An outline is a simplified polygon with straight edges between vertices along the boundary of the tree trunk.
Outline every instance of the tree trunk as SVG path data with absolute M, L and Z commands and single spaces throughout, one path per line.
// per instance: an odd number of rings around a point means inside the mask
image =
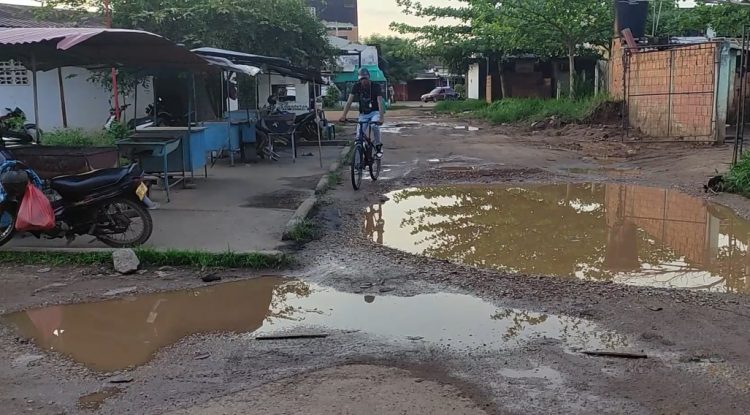
M 575 83 L 575 63 L 574 59 L 575 51 L 575 45 L 569 45 L 568 48 L 569 72 L 569 99 L 575 99 L 574 93 Z

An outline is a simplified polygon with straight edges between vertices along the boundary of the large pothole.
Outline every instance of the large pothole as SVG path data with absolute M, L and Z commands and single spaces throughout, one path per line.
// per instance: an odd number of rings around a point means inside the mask
M 367 209 L 364 231 L 376 242 L 411 253 L 509 272 L 577 278 L 656 287 L 673 287 L 726 292 L 750 293 L 748 245 L 750 237 L 750 223 L 726 208 L 673 190 L 617 184 L 555 184 L 514 186 L 451 186 L 412 188 L 389 193 L 389 200 Z
M 441 293 L 403 297 L 375 294 L 363 295 L 340 292 L 320 286 L 278 277 L 264 277 L 186 290 L 142 295 L 102 302 L 55 306 L 19 312 L 2 317 L 4 322 L 14 327 L 20 335 L 33 340 L 40 348 L 61 353 L 95 370 L 114 371 L 145 364 L 159 350 L 193 334 L 217 332 L 251 333 L 255 336 L 283 333 L 319 334 L 332 332 L 346 334 L 362 333 L 397 347 L 437 346 L 457 352 L 508 349 L 539 341 L 556 343 L 567 350 L 594 349 L 619 350 L 629 346 L 627 338 L 616 333 L 598 329 L 595 324 L 583 319 L 500 307 L 468 295 Z

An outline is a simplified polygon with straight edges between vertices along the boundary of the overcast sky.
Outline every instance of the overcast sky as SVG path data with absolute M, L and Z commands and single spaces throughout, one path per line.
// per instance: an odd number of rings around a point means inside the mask
M 401 8 L 396 4 L 396 0 L 359 0 L 358 4 L 359 8 L 359 18 L 360 36 L 365 37 L 375 33 L 382 34 L 390 34 L 389 24 L 394 21 L 414 24 L 425 23 L 426 20 L 403 14 Z M 424 5 L 454 5 L 459 4 L 453 0 L 421 0 Z

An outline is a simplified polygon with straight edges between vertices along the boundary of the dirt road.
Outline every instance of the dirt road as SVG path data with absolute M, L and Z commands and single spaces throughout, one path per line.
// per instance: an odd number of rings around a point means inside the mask
M 543 414 L 740 414 L 749 413 L 750 301 L 742 294 L 615 283 L 621 275 L 601 279 L 532 275 L 520 268 L 548 263 L 558 265 L 564 256 L 535 257 L 510 270 L 486 265 L 509 260 L 486 257 L 485 267 L 470 267 L 466 252 L 426 249 L 421 257 L 392 247 L 414 242 L 407 232 L 393 239 L 388 232 L 382 245 L 367 229 L 366 208 L 410 201 L 385 199 L 391 191 L 470 183 L 481 188 L 535 190 L 527 185 L 580 184 L 596 198 L 601 185 L 631 190 L 638 184 L 680 190 L 704 207 L 703 182 L 730 157 L 730 148 L 619 142 L 615 128 L 574 128 L 537 132 L 438 118 L 417 108 L 389 114 L 384 140 L 387 148 L 382 176 L 377 182 L 366 181 L 359 192 L 352 191 L 345 171 L 341 185 L 326 195 L 315 216 L 323 235 L 298 252 L 299 266 L 274 275 L 220 271 L 224 284 L 206 286 L 197 278 L 202 272 L 159 268 L 129 277 L 115 276 L 107 269 L 16 267 L 2 269 L 0 307 L 6 313 L 0 331 L 0 404 L 12 413 L 329 414 L 458 413 Z M 510 240 L 510 246 L 536 237 L 537 225 L 556 215 L 557 210 L 540 210 Z M 586 199 L 572 186 L 565 202 L 584 214 L 596 208 L 599 199 Z M 745 199 L 722 195 L 713 198 L 747 217 Z M 557 221 L 534 241 L 538 246 L 562 233 L 566 221 Z M 435 217 L 411 217 L 400 225 L 430 230 Z M 26 311 L 36 307 L 118 298 L 107 303 Z M 454 196 L 425 195 L 437 210 Z M 484 206 L 474 191 L 455 197 Z M 591 356 L 592 351 L 626 353 L 625 357 Z M 462 230 L 464 212 L 447 221 Z M 258 337 L 291 334 L 300 338 L 262 340 Z M 490 253 L 502 252 L 508 241 L 491 245 Z M 471 231 L 469 240 L 484 241 L 484 233 Z M 595 240 L 597 228 L 589 226 L 583 235 Z M 448 238 L 448 248 L 461 246 L 462 240 Z M 670 255 L 666 265 L 688 260 Z M 744 272 L 727 280 L 744 282 Z M 575 260 L 577 273 L 589 270 Z M 164 294 L 159 292 L 186 288 L 183 292 Z M 501 204 L 507 197 L 486 200 Z M 469 250 L 481 250 L 479 241 Z

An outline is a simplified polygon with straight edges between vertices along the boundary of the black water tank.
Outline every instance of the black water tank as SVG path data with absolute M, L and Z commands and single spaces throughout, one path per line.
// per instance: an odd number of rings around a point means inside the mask
M 629 28 L 635 38 L 639 38 L 644 37 L 649 4 L 648 0 L 615 0 L 615 25 L 616 35 L 620 37 L 622 30 Z

